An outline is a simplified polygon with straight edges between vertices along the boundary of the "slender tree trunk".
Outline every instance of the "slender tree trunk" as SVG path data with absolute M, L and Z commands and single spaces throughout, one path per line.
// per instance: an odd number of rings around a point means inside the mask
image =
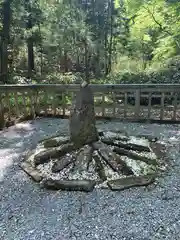
M 43 74 L 43 52 L 42 45 L 40 46 L 41 50 L 41 57 L 40 55 L 41 61 L 41 67 L 40 69 L 41 73 L 41 77 Z
M 86 41 L 84 44 L 85 58 L 85 78 L 87 82 L 89 78 L 89 60 L 88 47 Z
M 100 78 L 101 74 L 100 63 L 100 52 L 98 48 L 97 51 L 95 58 L 95 76 L 96 78 Z M 99 45 L 100 46 L 101 46 L 100 42 Z
M 2 69 L 3 70 L 2 68 L 3 64 L 2 66 L 3 58 L 3 52 L 2 54 L 3 49 L 2 46 L 3 42 L 1 34 L 0 37 L 0 75 L 2 79 L 2 71 L 3 73 Z
M 28 78 L 31 78 L 32 76 L 32 71 L 35 69 L 34 64 L 34 54 L 33 43 L 33 39 L 32 32 L 31 32 L 33 27 L 32 20 L 32 13 L 31 4 L 29 0 L 28 0 L 25 5 L 25 7 L 29 15 L 27 21 L 26 25 L 26 29 L 28 30 L 30 35 L 27 40 L 28 56 Z
M 76 63 L 76 69 L 75 67 L 76 72 L 80 72 L 81 71 L 80 62 L 79 52 L 77 50 Z
M 105 75 L 108 75 L 108 58 L 107 54 L 108 48 L 107 50 L 108 42 L 108 33 L 107 24 L 109 23 L 106 23 L 105 32 L 104 47 L 104 58 L 105 60 L 104 61 Z
M 3 23 L 2 35 L 1 42 L 1 69 L 2 81 L 5 83 L 9 82 L 8 81 L 8 45 L 10 37 L 10 31 L 11 13 L 11 0 L 4 0 L 3 5 L 2 3 L 3 20 L 2 19 Z
M 105 66 L 105 75 L 108 75 L 109 71 L 108 69 L 109 61 L 109 45 L 108 41 L 109 35 L 109 28 L 110 24 L 109 23 L 110 13 L 111 15 L 110 10 L 110 2 L 108 2 L 108 6 L 106 19 L 105 23 L 104 36 L 104 50 Z
M 66 49 L 64 52 L 64 71 L 67 72 L 68 72 L 69 68 L 68 67 L 68 57 Z
M 40 42 L 39 46 L 40 50 L 40 74 L 42 77 L 43 71 L 43 50 L 42 41 L 41 30 L 41 26 L 39 22 L 38 27 L 38 29 L 40 38 Z
M 28 78 L 31 78 L 32 76 L 32 72 L 34 69 L 34 57 L 33 42 L 32 37 L 28 38 L 27 45 L 28 43 Z
M 111 0 L 110 7 L 110 36 L 109 47 L 109 51 L 108 56 L 109 54 L 108 63 L 108 73 L 112 72 L 111 71 L 112 65 L 112 54 L 113 38 L 113 12 L 114 4 L 113 0 Z

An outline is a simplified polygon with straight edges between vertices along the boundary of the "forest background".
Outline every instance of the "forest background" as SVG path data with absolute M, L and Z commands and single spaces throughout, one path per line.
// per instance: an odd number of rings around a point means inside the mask
M 0 80 L 1 84 L 18 83 L 73 83 L 78 76 L 89 79 L 94 83 L 180 83 L 180 2 L 176 0 L 75 0 L 0 0 Z

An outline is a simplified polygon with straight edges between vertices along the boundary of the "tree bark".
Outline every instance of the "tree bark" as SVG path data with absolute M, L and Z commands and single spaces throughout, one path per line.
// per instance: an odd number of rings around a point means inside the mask
M 83 82 L 80 87 L 80 91 L 78 92 L 74 103 L 72 107 L 70 118 L 70 135 L 71 141 L 75 143 L 77 146 L 81 146 L 94 142 L 98 140 L 98 135 L 96 127 L 95 119 L 94 102 L 93 94 L 91 89 L 87 82 Z
M 33 42 L 32 37 L 30 37 L 27 42 L 28 46 L 28 78 L 31 78 L 32 76 L 32 72 L 34 69 L 34 57 Z
M 113 16 L 114 4 L 113 0 L 111 0 L 110 5 L 110 37 L 109 48 L 108 57 L 109 55 L 108 62 L 108 66 L 106 74 L 109 74 L 111 72 L 112 64 L 112 54 L 113 38 Z
M 84 43 L 85 59 L 85 78 L 87 82 L 89 78 L 89 65 L 88 61 L 89 63 L 88 58 L 88 47 L 86 41 Z
M 3 83 L 7 83 L 8 81 L 8 45 L 10 36 L 9 35 L 10 30 L 11 12 L 11 0 L 5 0 L 2 5 L 3 19 L 2 40 L 1 38 L 1 52 L 2 50 L 1 57 L 1 77 L 3 81 Z
M 26 25 L 26 29 L 28 30 L 30 35 L 27 40 L 28 56 L 28 78 L 31 78 L 32 76 L 32 72 L 34 69 L 34 54 L 33 43 L 33 39 L 32 32 L 31 32 L 33 27 L 32 18 L 32 11 L 31 6 L 29 0 L 28 0 L 26 4 L 25 5 L 26 9 L 28 13 L 28 17 Z

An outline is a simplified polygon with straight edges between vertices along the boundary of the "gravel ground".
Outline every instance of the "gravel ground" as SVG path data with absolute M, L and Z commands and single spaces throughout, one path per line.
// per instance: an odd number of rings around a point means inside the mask
M 169 157 L 172 163 L 170 170 L 163 178 L 159 179 L 156 187 L 146 188 L 136 188 L 120 192 L 113 192 L 106 190 L 95 190 L 91 193 L 69 192 L 57 192 L 47 191 L 40 189 L 39 185 L 34 183 L 18 166 L 18 164 L 27 150 L 34 147 L 39 139 L 43 139 L 45 136 L 55 134 L 60 129 L 62 133 L 68 133 L 68 120 L 52 119 L 42 119 L 32 122 L 19 124 L 0 133 L 0 240 L 66 240 L 71 239 L 86 240 L 105 239 L 129 240 L 131 239 L 144 240 L 169 239 L 167 240 L 180 239 L 180 175 L 180 133 L 178 126 L 163 125 L 151 124 L 153 125 L 132 123 L 134 124 L 111 122 L 98 122 L 97 124 L 101 129 L 112 130 L 123 129 L 132 134 L 136 135 L 140 133 L 150 133 L 158 137 L 167 144 Z

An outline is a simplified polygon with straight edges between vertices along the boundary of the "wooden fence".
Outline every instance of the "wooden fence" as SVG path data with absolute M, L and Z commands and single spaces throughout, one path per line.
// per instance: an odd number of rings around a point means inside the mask
M 158 85 L 156 84 L 147 85 L 143 84 L 118 84 L 114 85 L 108 84 L 96 84 L 91 86 L 94 93 L 96 116 L 104 118 L 116 118 L 121 120 L 150 121 L 167 121 L 175 123 L 180 122 L 180 84 L 175 85 L 171 84 Z M 2 129 L 6 121 L 14 121 L 14 119 L 22 119 L 33 118 L 39 115 L 50 116 L 60 116 L 64 117 L 69 115 L 69 111 L 71 106 L 72 100 L 76 93 L 79 89 L 79 85 L 43 84 L 36 84 L 34 85 L 0 85 L 0 124 Z

